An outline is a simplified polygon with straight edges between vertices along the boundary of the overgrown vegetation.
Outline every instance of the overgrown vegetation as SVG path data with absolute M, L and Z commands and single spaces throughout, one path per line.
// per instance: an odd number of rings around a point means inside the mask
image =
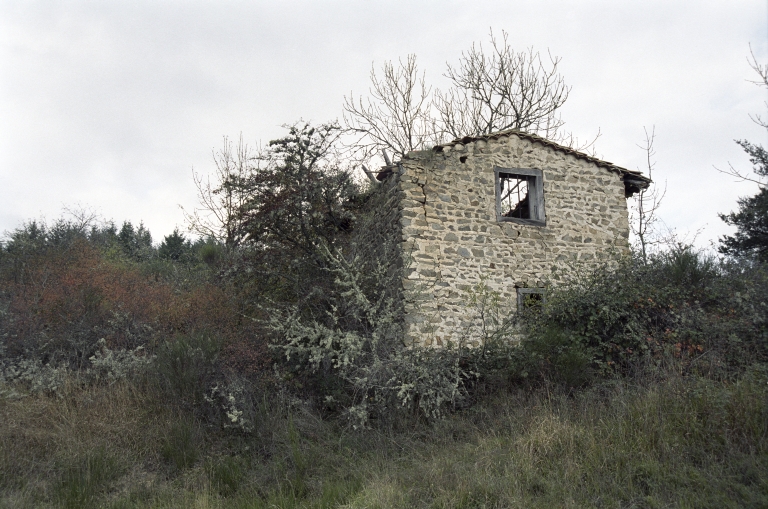
M 32 221 L 5 236 L 0 252 L 0 508 L 49 507 L 349 507 L 767 507 L 768 499 L 768 274 L 765 265 L 765 192 L 739 202 L 740 211 L 722 217 L 739 231 L 722 242 L 723 260 L 676 242 L 652 253 L 645 246 L 658 199 L 639 209 L 640 254 L 588 270 L 573 266 L 553 275 L 548 293 L 515 314 L 482 280 L 465 292 L 465 306 L 475 314 L 457 343 L 433 349 L 404 344 L 400 288 L 408 260 L 385 238 L 355 234 L 376 231 L 375 192 L 353 176 L 350 160 L 367 161 L 383 148 L 401 155 L 439 139 L 517 128 L 555 137 L 562 125 L 558 112 L 570 92 L 557 70 L 559 59 L 543 65 L 537 52 L 513 52 L 505 34 L 491 40 L 491 54 L 474 45 L 447 74 L 453 89 L 431 96 L 411 56 L 397 68 L 387 63 L 381 80 L 372 72 L 372 101 L 347 99 L 345 126 L 299 122 L 259 151 L 227 142 L 217 154 L 214 183 L 195 173 L 201 207 L 184 213 L 189 227 L 201 237 L 193 242 L 177 229 L 156 246 L 144 224 L 102 222 L 87 212 L 51 223 Z M 752 158 L 757 176 L 766 177 L 766 154 L 762 147 L 740 142 Z M 339 141 L 344 134 L 357 136 L 351 147 Z M 574 147 L 578 141 L 561 133 L 558 140 Z M 650 171 L 653 134 L 646 145 Z M 766 69 L 755 64 L 765 86 Z
M 400 342 L 396 299 L 382 290 L 398 273 L 328 242 L 317 245 L 322 260 L 303 259 L 325 274 L 323 294 L 272 293 L 260 306 L 253 306 L 254 290 L 245 284 L 248 264 L 258 253 L 230 250 L 213 241 L 194 245 L 175 232 L 164 245 L 183 246 L 184 256 L 161 258 L 154 247 L 138 258 L 103 240 L 102 227 L 83 229 L 69 220 L 49 226 L 33 222 L 12 233 L 2 250 L 2 358 L 0 446 L 0 507 L 422 507 L 657 506 L 760 507 L 768 503 L 768 333 L 766 326 L 768 278 L 762 265 L 730 263 L 678 244 L 643 261 L 627 258 L 608 270 L 564 272 L 544 302 L 510 319 L 497 296 L 481 283 L 466 293 L 467 304 L 479 318 L 466 333 L 466 344 L 438 350 L 407 349 Z M 524 332 L 519 348 L 511 345 Z
M 744 269 L 742 265 L 717 259 L 685 245 L 673 245 L 644 264 L 642 258 L 625 260 L 614 270 L 600 269 L 587 274 L 567 275 L 541 308 L 523 318 L 528 335 L 523 348 L 530 351 L 542 376 L 553 377 L 572 387 L 583 386 L 593 380 L 618 375 L 624 376 L 665 370 L 665 364 L 674 359 L 675 369 L 719 380 L 735 379 L 749 366 L 768 361 L 768 322 L 768 278 L 763 267 Z
M 457 343 L 429 349 L 404 343 L 400 287 L 407 259 L 376 230 L 375 191 L 357 181 L 337 148 L 342 128 L 334 123 L 315 127 L 303 122 L 287 127 L 287 134 L 255 153 L 243 143 L 216 153 L 217 183 L 196 178 L 202 207 L 186 215 L 191 229 L 203 236 L 194 243 L 177 230 L 155 245 L 147 228 L 125 221 L 120 228 L 83 212 L 50 224 L 33 221 L 5 236 L 0 253 L 0 507 L 604 507 L 766 507 L 768 498 L 768 274 L 758 247 L 737 243 L 754 238 L 759 222 L 743 212 L 725 217 L 742 230 L 722 247 L 734 259 L 719 259 L 678 242 L 588 270 L 574 265 L 554 274 L 547 294 L 515 314 L 482 280 L 465 292 L 465 306 L 475 314 Z M 516 58 L 505 41 L 495 60 L 487 61 L 473 50 L 465 64 L 493 66 Z M 556 105 L 540 118 L 552 119 Z

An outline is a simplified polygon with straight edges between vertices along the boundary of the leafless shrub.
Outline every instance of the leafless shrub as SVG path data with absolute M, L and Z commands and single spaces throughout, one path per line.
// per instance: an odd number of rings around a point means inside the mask
M 500 40 L 491 33 L 491 49 L 487 55 L 480 44 L 473 44 L 470 50 L 462 54 L 457 67 L 449 65 L 445 76 L 452 82 L 453 88 L 446 93 L 437 92 L 435 103 L 445 132 L 455 138 L 481 135 L 509 129 L 519 129 L 549 137 L 555 134 L 564 123 L 556 112 L 567 100 L 570 90 L 557 70 L 560 59 L 549 54 L 549 64 L 543 62 L 539 53 L 530 48 L 523 52 L 515 52 L 508 43 L 508 34 L 504 31 Z
M 631 208 L 630 227 L 631 232 L 636 238 L 639 245 L 641 255 L 644 262 L 648 261 L 648 251 L 651 246 L 660 243 L 664 243 L 664 239 L 660 238 L 657 226 L 659 221 L 658 210 L 666 193 L 666 181 L 662 190 L 652 183 L 650 187 L 640 190 L 634 200 L 634 204 Z M 653 146 L 655 138 L 655 125 L 649 133 L 645 127 L 645 143 L 637 146 L 646 153 L 646 163 L 648 178 L 652 179 L 656 163 L 653 159 L 656 153 Z
M 370 76 L 372 87 L 370 91 L 371 96 L 365 102 L 361 96 L 356 102 L 352 95 L 345 97 L 344 110 L 344 118 L 348 132 L 356 137 L 354 145 L 365 159 L 382 149 L 391 151 L 401 157 L 413 150 L 420 150 L 438 142 L 436 122 L 432 115 L 431 87 L 425 85 L 425 74 L 419 72 L 415 55 L 409 55 L 404 63 L 401 59 L 396 67 L 390 60 L 383 65 L 381 78 L 373 67 Z
M 198 192 L 198 206 L 190 211 L 181 207 L 189 230 L 205 238 L 214 238 L 229 247 L 235 247 L 242 242 L 243 228 L 241 228 L 242 217 L 241 212 L 248 197 L 238 191 L 238 187 L 258 166 L 259 159 L 256 151 L 243 142 L 242 134 L 236 147 L 226 136 L 221 150 L 212 152 L 215 165 L 212 185 L 211 176 L 204 176 L 193 169 L 193 179 Z

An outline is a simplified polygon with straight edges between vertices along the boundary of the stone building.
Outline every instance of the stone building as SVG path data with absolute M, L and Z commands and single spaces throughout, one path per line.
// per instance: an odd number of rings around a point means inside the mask
M 402 259 L 403 276 L 401 292 L 403 318 L 407 337 L 418 344 L 438 345 L 457 340 L 474 318 L 467 304 L 467 291 L 481 281 L 500 295 L 502 304 L 512 312 L 526 299 L 537 298 L 544 290 L 555 268 L 583 264 L 592 265 L 628 251 L 629 222 L 626 198 L 648 186 L 651 181 L 642 175 L 534 135 L 517 131 L 506 131 L 483 136 L 463 138 L 427 151 L 412 152 L 397 163 L 388 165 L 378 173 L 375 204 L 379 234 L 388 237 L 395 249 L 388 255 Z

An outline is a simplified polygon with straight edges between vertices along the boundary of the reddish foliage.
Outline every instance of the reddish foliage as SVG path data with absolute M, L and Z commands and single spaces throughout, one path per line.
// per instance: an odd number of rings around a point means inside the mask
M 263 382 L 271 380 L 273 360 L 265 339 L 259 335 L 254 330 L 244 329 L 225 346 L 222 357 L 226 367 L 251 379 Z
M 178 332 L 185 333 L 193 330 L 210 329 L 215 329 L 221 332 L 226 332 L 236 326 L 240 320 L 230 299 L 222 289 L 210 284 L 204 284 L 177 295 L 175 300 L 163 311 L 160 317 L 162 323 L 172 332 Z
M 6 270 L 0 274 L 0 281 L 9 300 L 10 319 L 5 325 L 8 353 L 14 355 L 37 350 L 43 344 L 70 345 L 66 355 L 72 356 L 73 337 L 77 339 L 80 359 L 95 347 L 99 338 L 104 337 L 111 348 L 134 348 L 140 344 L 152 344 L 179 333 L 185 334 L 206 330 L 221 338 L 225 344 L 224 359 L 229 367 L 250 376 L 270 370 L 271 360 L 264 341 L 253 331 L 251 326 L 237 311 L 236 302 L 221 288 L 209 283 L 202 283 L 189 289 L 180 289 L 171 284 L 148 276 L 136 265 L 107 259 L 98 248 L 83 240 L 74 243 L 65 249 L 56 249 L 30 254 L 24 259 L 22 271 Z
M 114 320 L 116 312 L 128 317 L 132 326 L 138 327 L 157 323 L 162 311 L 168 308 L 176 297 L 167 285 L 156 283 L 143 276 L 136 268 L 105 260 L 100 251 L 84 241 L 75 243 L 67 249 L 57 250 L 31 256 L 25 263 L 24 277 L 10 284 L 10 309 L 15 320 L 15 335 L 18 341 L 29 341 L 31 336 L 44 332 L 50 338 L 62 337 L 76 333 L 80 336 L 110 332 L 110 320 Z M 129 331 L 117 331 L 107 339 L 111 346 L 132 347 L 126 336 Z

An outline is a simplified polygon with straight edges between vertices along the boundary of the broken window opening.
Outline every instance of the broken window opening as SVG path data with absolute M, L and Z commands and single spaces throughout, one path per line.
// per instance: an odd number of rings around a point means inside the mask
M 497 216 L 498 221 L 509 221 L 540 226 L 545 226 L 545 221 L 543 191 L 543 174 L 541 170 L 533 169 L 515 169 L 495 168 Z
M 529 200 L 529 185 L 527 177 L 521 177 L 508 174 L 500 174 L 499 179 L 501 195 L 501 208 L 502 216 L 523 219 L 530 219 Z
M 545 301 L 545 288 L 517 288 L 517 305 L 518 311 L 534 311 L 541 308 Z

